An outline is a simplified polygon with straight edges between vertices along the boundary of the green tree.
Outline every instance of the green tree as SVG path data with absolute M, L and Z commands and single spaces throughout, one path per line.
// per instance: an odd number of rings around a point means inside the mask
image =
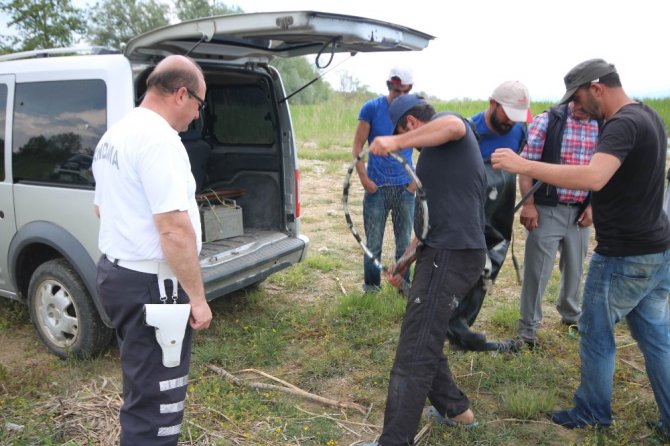
M 31 50 L 41 48 L 67 47 L 75 43 L 79 35 L 85 31 L 85 24 L 82 11 L 74 6 L 70 0 L 0 0 L 0 10 L 9 16 L 8 28 L 14 27 L 17 32 L 16 36 L 7 34 L 0 36 L 0 47 L 3 52 Z
M 290 95 L 311 81 L 319 76 L 314 66 L 304 57 L 297 57 L 288 59 L 277 58 L 273 60 L 271 64 L 281 73 L 287 96 Z M 294 104 L 310 104 L 328 100 L 332 94 L 332 89 L 329 84 L 320 79 L 290 98 L 290 102 Z
M 206 0 L 177 0 L 175 3 L 176 13 L 178 18 L 183 21 L 204 17 L 242 13 L 243 11 L 238 5 L 228 6 L 217 0 L 210 1 Z
M 88 14 L 89 20 L 88 32 L 90 41 L 94 44 L 121 49 L 130 39 L 153 29 L 168 25 L 169 21 L 169 5 L 158 0 L 101 0 L 92 7 Z

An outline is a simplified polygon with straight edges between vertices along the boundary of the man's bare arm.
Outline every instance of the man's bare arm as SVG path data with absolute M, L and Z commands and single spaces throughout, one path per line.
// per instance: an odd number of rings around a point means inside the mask
M 160 238 L 161 247 L 167 261 L 180 284 L 190 299 L 191 305 L 191 326 L 195 329 L 207 328 L 211 322 L 212 314 L 205 297 L 204 288 L 199 261 L 195 234 L 188 213 L 184 211 L 174 211 L 153 215 Z
M 531 231 L 537 228 L 539 220 L 539 216 L 534 204 L 534 198 L 532 195 L 527 198 L 522 207 L 520 214 L 520 222 L 527 230 Z M 519 175 L 518 178 L 520 192 L 522 198 L 525 197 L 528 192 L 532 187 L 532 178 L 524 175 Z
M 375 138 L 370 148 L 371 152 L 377 155 L 387 155 L 389 152 L 398 150 L 405 147 L 418 147 L 425 148 L 438 146 L 443 144 L 463 138 L 466 132 L 465 124 L 461 118 L 453 115 L 445 115 L 428 122 L 413 130 L 406 133 L 389 136 Z
M 367 121 L 359 120 L 355 134 L 352 149 L 352 156 L 355 158 L 361 153 L 369 135 L 371 127 Z M 356 163 L 356 170 L 362 185 L 367 192 L 372 193 L 376 191 L 377 186 L 367 175 L 365 168 L 365 164 L 363 160 L 361 160 Z
M 620 160 L 611 154 L 596 152 L 588 165 L 561 165 L 527 160 L 522 158 L 510 149 L 497 149 L 492 155 L 491 159 L 492 167 L 510 172 L 528 176 L 553 185 L 571 189 L 598 191 L 604 187 L 621 165 Z

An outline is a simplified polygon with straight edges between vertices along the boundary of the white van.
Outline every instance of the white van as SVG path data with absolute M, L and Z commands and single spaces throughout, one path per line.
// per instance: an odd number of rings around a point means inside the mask
M 208 300 L 260 282 L 273 273 L 304 260 L 309 240 L 300 233 L 299 170 L 290 112 L 280 75 L 269 63 L 275 57 L 299 56 L 313 53 L 422 50 L 433 37 L 405 27 L 358 17 L 316 12 L 274 12 L 203 18 L 161 28 L 132 39 L 123 53 L 102 48 L 41 50 L 0 56 L 0 147 L 4 149 L 0 162 L 0 295 L 26 303 L 38 334 L 49 349 L 58 356 L 88 357 L 104 351 L 113 333 L 95 290 L 96 263 L 101 255 L 97 246 L 98 222 L 93 209 L 94 180 L 90 169 L 95 147 L 105 130 L 138 104 L 144 92 L 146 78 L 158 61 L 170 54 L 188 54 L 202 66 L 207 84 L 206 109 L 202 116 L 183 137 L 200 192 L 208 194 L 210 204 L 225 196 L 235 203 L 202 209 L 209 222 L 220 220 L 225 228 L 237 228 L 223 235 L 216 227 L 204 227 L 207 238 L 201 253 L 201 265 Z

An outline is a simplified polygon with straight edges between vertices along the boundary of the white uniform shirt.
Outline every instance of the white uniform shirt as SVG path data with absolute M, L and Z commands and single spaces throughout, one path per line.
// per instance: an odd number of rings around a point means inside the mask
M 201 229 L 199 212 L 195 197 L 195 182 L 191 172 L 188 156 L 178 134 L 163 117 L 148 109 L 139 107 L 134 109 L 105 133 L 96 148 L 92 168 L 96 180 L 95 203 L 100 209 L 99 249 L 104 253 L 121 260 L 165 260 L 153 215 L 177 210 L 188 211 L 196 236 L 198 253 L 201 248 Z

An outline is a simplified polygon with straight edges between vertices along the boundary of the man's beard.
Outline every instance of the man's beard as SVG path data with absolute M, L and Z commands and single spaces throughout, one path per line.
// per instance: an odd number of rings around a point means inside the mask
M 507 133 L 514 127 L 506 123 L 502 123 L 497 116 L 497 110 L 499 106 L 496 103 L 496 107 L 491 114 L 489 119 L 491 126 L 496 133 L 501 135 Z

